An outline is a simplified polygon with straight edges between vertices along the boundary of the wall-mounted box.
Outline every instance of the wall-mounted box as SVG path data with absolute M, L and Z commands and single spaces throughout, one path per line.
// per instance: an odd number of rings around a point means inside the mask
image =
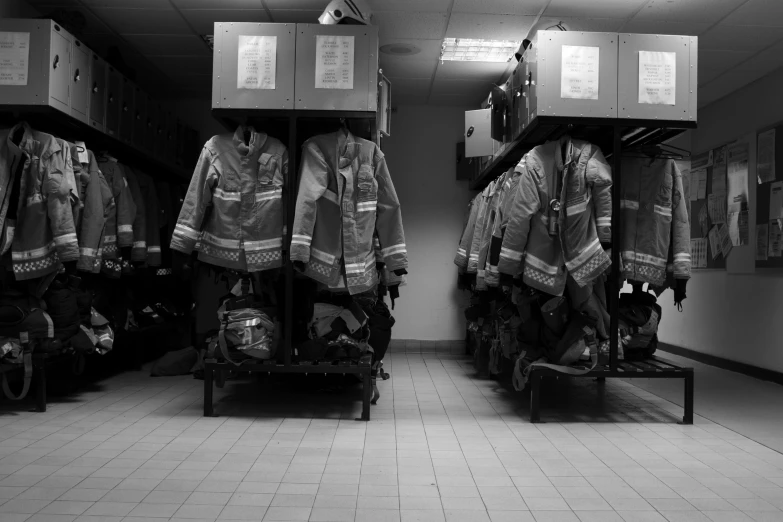
M 602 33 L 551 31 L 539 31 L 533 38 L 523 57 L 528 64 L 529 88 L 529 122 L 533 121 L 537 116 L 551 116 L 617 118 L 618 82 L 618 35 L 614 33 Z
M 508 101 L 508 94 L 503 86 L 493 86 L 488 100 L 491 111 L 491 135 L 493 140 L 504 142 L 505 128 L 506 105 Z
M 148 115 L 147 112 L 148 98 L 147 94 L 138 87 L 134 88 L 134 105 L 132 142 L 134 146 L 140 149 L 144 148 L 148 132 L 147 119 Z
M 251 109 L 294 109 L 294 65 L 296 58 L 296 24 L 251 23 L 239 22 L 216 22 L 214 28 L 212 108 Z
M 107 82 L 106 105 L 105 132 L 119 139 L 120 129 L 120 116 L 122 108 L 123 77 L 117 70 L 110 66 L 107 66 Z
M 469 157 L 491 156 L 494 154 L 496 141 L 491 138 L 491 108 L 478 110 L 470 111 L 465 111 L 465 157 Z
M 131 81 L 122 76 L 121 83 L 120 116 L 119 117 L 119 138 L 127 143 L 131 143 L 135 118 L 135 93 L 136 87 Z
M 697 107 L 698 37 L 692 36 L 629 34 L 619 34 L 619 118 L 663 120 L 697 121 Z
M 378 130 L 383 136 L 390 137 L 391 104 L 391 83 L 379 70 L 378 78 L 379 83 L 377 115 L 377 122 Z
M 378 95 L 378 27 L 361 25 L 338 25 L 296 24 L 296 35 L 295 109 L 303 110 L 377 111 Z
M 108 69 L 106 62 L 95 53 L 91 53 L 91 62 L 89 78 L 89 96 L 90 96 L 88 112 L 89 116 L 88 120 L 90 125 L 100 131 L 105 133 L 106 103 L 107 103 Z
M 69 92 L 70 104 L 70 115 L 87 124 L 88 119 L 90 96 L 90 73 L 92 52 L 80 41 L 73 37 L 71 50 L 70 85 Z
M 0 20 L 0 42 L 7 57 L 0 67 L 0 105 L 48 105 L 66 113 L 70 113 L 69 94 L 71 83 L 71 58 L 72 36 L 52 20 L 44 19 L 17 19 L 5 18 Z

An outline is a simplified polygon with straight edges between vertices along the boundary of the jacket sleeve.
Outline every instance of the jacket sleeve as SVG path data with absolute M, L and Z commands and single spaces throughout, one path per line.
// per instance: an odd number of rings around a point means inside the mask
M 467 273 L 477 273 L 479 253 L 482 235 L 488 207 L 487 202 L 487 192 L 486 188 L 478 197 L 478 207 L 476 219 L 470 242 L 470 246 L 468 250 L 468 260 Z
M 687 204 L 684 194 L 681 174 L 675 162 L 672 160 L 668 162 L 673 183 L 672 200 L 672 235 L 674 274 L 675 279 L 689 279 L 691 275 L 690 232 L 690 227 L 687 209 Z
M 65 146 L 60 153 L 55 153 L 51 159 L 51 168 L 45 179 L 45 187 L 47 210 L 50 224 L 54 239 L 56 249 L 61 262 L 77 261 L 79 257 L 79 248 L 71 202 L 71 191 L 67 179 L 67 170 L 72 168 L 69 148 Z
M 468 250 L 472 242 L 472 238 L 478 211 L 478 200 L 481 196 L 480 195 L 472 200 L 469 209 L 468 219 L 459 242 L 457 253 L 453 262 L 461 269 L 466 270 L 468 265 Z
M 146 201 L 142 194 L 139 183 L 138 176 L 133 170 L 127 168 L 126 173 L 131 196 L 136 206 L 136 213 L 132 224 L 133 238 L 131 261 L 142 262 L 146 260 L 147 252 L 147 248 Z
M 309 262 L 312 236 L 317 216 L 317 202 L 326 192 L 328 185 L 329 168 L 325 159 L 313 144 L 306 144 L 303 150 L 299 190 L 296 202 L 290 252 L 291 261 Z
M 77 269 L 91 272 L 95 265 L 101 238 L 104 229 L 106 218 L 100 171 L 92 155 L 89 164 L 89 180 L 85 189 L 83 214 L 80 231 L 80 254 Z
M 612 175 L 611 168 L 607 162 L 601 150 L 597 147 L 593 146 L 593 154 L 588 162 L 586 176 L 591 192 L 595 214 L 596 227 L 599 240 L 603 243 L 610 243 L 612 239 L 611 227 L 612 209 Z
M 207 210 L 213 204 L 213 190 L 217 183 L 218 175 L 213 166 L 213 153 L 208 147 L 204 147 L 200 156 L 183 202 L 172 237 L 171 244 L 171 249 L 187 254 L 191 254 L 199 240 L 203 223 Z
M 513 276 L 519 276 L 522 271 L 522 261 L 527 243 L 532 216 L 541 208 L 538 190 L 534 178 L 535 174 L 527 165 L 519 180 L 515 197 L 509 208 L 509 217 L 500 252 L 498 266 L 499 272 Z
M 131 247 L 133 244 L 133 225 L 137 212 L 137 208 L 132 196 L 124 169 L 117 163 L 113 181 L 119 185 L 118 195 L 116 200 L 117 242 L 119 248 Z
M 151 266 L 156 267 L 161 265 L 161 247 L 159 217 L 159 199 L 155 183 L 148 175 L 144 175 L 144 182 L 146 189 L 146 199 L 145 203 L 146 213 L 146 240 L 147 244 L 146 255 L 147 263 Z
M 376 228 L 382 248 L 382 256 L 387 270 L 392 271 L 408 268 L 407 254 L 400 205 L 383 153 L 377 148 L 374 161 L 376 179 L 378 184 L 378 198 L 376 224 Z

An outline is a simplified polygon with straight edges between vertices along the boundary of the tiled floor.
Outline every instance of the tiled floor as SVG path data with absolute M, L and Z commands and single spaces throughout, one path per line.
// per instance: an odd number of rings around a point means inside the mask
M 733 431 L 699 417 L 695 426 L 676 425 L 681 408 L 629 383 L 609 380 L 601 391 L 594 382 L 549 382 L 543 387 L 545 424 L 528 424 L 526 397 L 490 380 L 475 380 L 469 360 L 451 355 L 399 353 L 386 360 L 393 379 L 380 383 L 382 396 L 369 424 L 352 420 L 360 411 L 358 387 L 341 389 L 314 376 L 283 382 L 230 382 L 215 394 L 219 418 L 201 418 L 201 382 L 188 377 L 152 379 L 133 372 L 102 382 L 99 389 L 54 402 L 46 414 L 22 413 L 18 405 L 1 404 L 0 416 L 0 521 L 267 520 L 355 521 L 630 522 L 775 522 L 783 520 L 783 456 Z

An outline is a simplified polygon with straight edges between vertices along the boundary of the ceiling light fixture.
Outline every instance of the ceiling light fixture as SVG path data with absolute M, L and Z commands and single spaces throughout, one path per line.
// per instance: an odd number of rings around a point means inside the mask
M 489 62 L 509 62 L 513 57 L 520 45 L 519 41 L 477 39 L 455 38 L 446 38 L 443 42 L 440 57 L 441 61 L 466 61 Z
M 414 45 L 406 43 L 394 43 L 390 44 L 387 44 L 380 47 L 380 51 L 385 54 L 391 55 L 402 56 L 414 55 L 420 53 L 421 49 Z

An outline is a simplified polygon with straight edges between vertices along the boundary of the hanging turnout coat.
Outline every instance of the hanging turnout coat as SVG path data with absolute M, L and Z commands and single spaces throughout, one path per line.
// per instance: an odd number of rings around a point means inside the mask
M 523 277 L 523 282 L 529 286 L 554 295 L 562 295 L 569 273 L 581 287 L 595 279 L 611 265 L 611 259 L 601 246 L 601 242 L 611 242 L 611 170 L 599 148 L 590 143 L 565 137 L 537 147 L 526 155 L 524 171 L 521 175 L 501 248 L 498 268 L 501 273 Z M 554 219 L 558 225 L 556 233 L 551 234 L 550 223 Z M 553 200 L 559 201 L 560 212 L 553 212 Z M 557 195 L 558 178 L 562 179 L 562 191 Z
M 387 269 L 391 271 L 407 268 L 407 254 L 399 202 L 382 152 L 375 143 L 354 136 L 349 132 L 340 131 L 313 137 L 304 143 L 299 188 L 292 234 L 291 260 L 305 263 L 305 274 L 315 280 L 336 288 L 344 276 L 349 294 L 358 294 L 373 288 L 379 283 L 372 237 L 376 231 L 380 242 L 382 259 Z

